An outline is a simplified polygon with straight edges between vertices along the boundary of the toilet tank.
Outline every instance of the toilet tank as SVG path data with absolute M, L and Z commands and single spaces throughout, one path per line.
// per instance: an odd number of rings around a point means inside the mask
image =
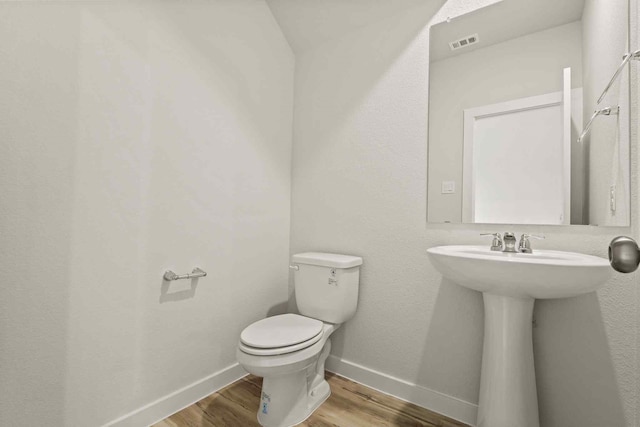
M 359 286 L 359 272 L 362 258 L 355 256 L 314 252 L 295 254 L 291 260 L 297 268 L 294 272 L 294 281 L 296 302 L 300 313 L 305 316 L 331 323 L 342 323 L 350 319 L 356 312 Z

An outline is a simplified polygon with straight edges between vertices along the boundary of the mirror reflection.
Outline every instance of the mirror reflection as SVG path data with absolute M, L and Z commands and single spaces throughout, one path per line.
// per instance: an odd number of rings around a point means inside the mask
M 432 25 L 430 35 L 428 205 L 429 222 L 523 224 L 580 224 L 629 226 L 630 206 L 629 66 L 625 66 L 601 101 L 597 102 L 629 50 L 628 0 L 614 0 L 597 4 L 590 0 L 502 0 L 465 15 L 454 17 Z M 580 138 L 588 124 L 589 130 Z

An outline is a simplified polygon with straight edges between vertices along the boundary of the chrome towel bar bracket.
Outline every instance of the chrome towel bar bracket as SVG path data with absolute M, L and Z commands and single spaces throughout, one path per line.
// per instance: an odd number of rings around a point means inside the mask
M 636 50 L 638 51 L 626 53 L 623 57 L 622 62 L 617 69 L 609 82 L 598 99 L 596 104 L 600 104 L 605 97 L 611 87 L 617 79 L 621 72 L 624 68 L 626 64 L 632 60 L 640 60 L 640 50 Z
M 618 115 L 620 110 L 620 106 L 612 106 L 596 110 L 595 110 L 583 131 L 576 142 L 581 143 L 584 138 L 589 132 L 591 128 L 594 121 L 598 116 L 603 115 L 609 116 L 610 115 Z
M 188 279 L 196 278 L 201 277 L 205 277 L 208 273 L 197 267 L 192 270 L 192 273 L 188 274 L 179 275 L 170 270 L 166 271 L 163 276 L 164 280 L 171 281 L 175 280 Z
M 599 105 L 604 99 L 608 92 L 615 82 L 626 65 L 633 60 L 640 60 L 640 49 L 635 51 L 626 53 L 623 57 L 622 63 L 621 63 L 598 99 L 596 105 Z M 620 106 L 612 106 L 600 109 L 596 109 L 584 129 L 577 141 L 580 144 L 584 138 L 588 133 L 595 119 L 601 115 L 613 115 L 618 114 L 620 110 Z

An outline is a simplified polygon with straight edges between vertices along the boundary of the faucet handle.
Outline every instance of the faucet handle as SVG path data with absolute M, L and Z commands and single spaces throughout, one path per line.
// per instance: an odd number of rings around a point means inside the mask
M 522 233 L 518 247 L 518 251 L 524 253 L 532 253 L 532 251 L 529 239 L 530 238 L 541 240 L 547 238 L 543 235 L 523 234 Z
M 521 239 L 525 239 L 532 238 L 540 240 L 546 239 L 547 238 L 543 235 L 524 234 L 523 234 L 522 233 Z
M 490 249 L 493 251 L 502 251 L 503 249 L 503 242 L 502 237 L 500 233 L 482 233 L 479 235 L 484 236 L 493 236 L 493 239 L 492 244 Z

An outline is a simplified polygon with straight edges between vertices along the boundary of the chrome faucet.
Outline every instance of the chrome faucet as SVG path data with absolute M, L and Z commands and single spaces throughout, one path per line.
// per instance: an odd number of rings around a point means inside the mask
M 516 245 L 516 238 L 514 233 L 509 232 L 505 232 L 503 240 L 504 240 L 504 247 L 503 252 L 515 253 L 517 251 L 515 247 Z
M 510 232 L 505 232 L 504 237 L 499 233 L 481 233 L 480 236 L 493 236 L 492 243 L 490 249 L 493 251 L 498 251 L 510 253 L 526 253 L 530 254 L 533 252 L 531 247 L 530 238 L 541 239 L 545 239 L 545 236 L 541 235 L 522 234 L 517 249 L 516 248 L 516 238 L 514 233 Z
M 490 251 L 502 251 L 503 249 L 503 241 L 501 236 L 500 233 L 482 233 L 479 235 L 484 236 L 493 236 L 492 244 L 490 249 L 492 250 Z
M 528 234 L 522 234 L 519 243 L 518 248 L 518 252 L 531 254 L 533 252 L 531 246 L 529 239 L 529 238 L 533 238 L 541 240 L 541 239 L 545 239 L 545 236 L 534 235 Z

